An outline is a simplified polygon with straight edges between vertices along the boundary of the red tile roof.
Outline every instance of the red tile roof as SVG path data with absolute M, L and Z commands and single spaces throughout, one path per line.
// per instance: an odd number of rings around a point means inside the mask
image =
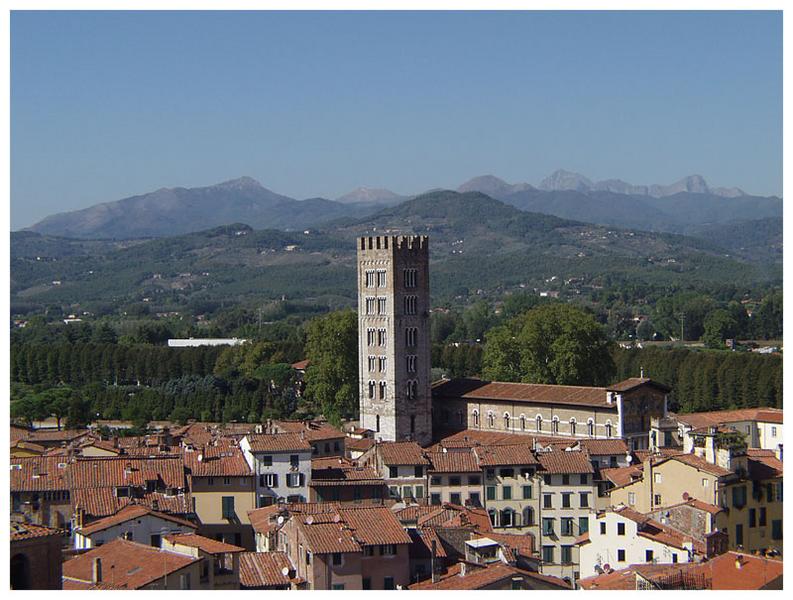
M 252 434 L 247 436 L 252 452 L 302 452 L 311 451 L 312 447 L 305 437 L 299 433 L 281 433 L 277 434 Z
M 443 506 L 433 507 L 435 510 L 422 514 L 423 510 L 418 513 L 416 520 L 418 526 L 466 527 L 470 527 L 482 533 L 492 532 L 492 525 L 489 517 L 486 511 L 482 508 L 465 507 L 444 502 Z M 404 516 L 400 516 L 401 520 L 406 520 Z
M 303 360 L 302 360 L 292 364 L 291 367 L 296 370 L 305 370 L 310 364 L 310 360 L 306 359 L 305 359 Z
M 644 385 L 650 385 L 668 393 L 672 389 L 662 383 L 646 378 L 633 378 L 629 378 L 608 387 L 606 390 L 618 392 L 627 392 Z
M 334 516 L 338 518 L 338 514 L 331 516 L 329 521 L 326 515 L 300 515 L 292 518 L 297 519 L 297 526 L 302 532 L 306 547 L 313 553 L 318 554 L 341 553 L 357 553 L 362 551 L 360 546 L 354 538 L 349 528 L 339 519 L 337 523 L 332 520 Z
M 187 487 L 183 459 L 179 456 L 149 458 L 123 457 L 79 457 L 70 467 L 73 487 L 85 489 L 128 486 L 145 487 L 147 481 L 161 482 L 164 487 L 182 489 Z
M 17 522 L 10 522 L 10 538 L 11 542 L 51 536 L 62 536 L 65 532 L 61 530 L 34 524 Z
M 616 486 L 619 487 L 626 485 L 642 477 L 643 470 L 641 466 L 631 465 L 630 466 L 624 467 L 604 468 L 600 469 L 600 473 L 604 480 L 608 480 Z
M 588 456 L 585 452 L 577 451 L 571 451 L 555 450 L 550 452 L 539 452 L 537 456 L 542 467 L 543 472 L 551 474 L 582 473 L 595 473 Z
M 422 448 L 415 442 L 382 442 L 378 444 L 378 450 L 384 464 L 397 466 L 400 465 L 428 465 L 429 462 L 425 456 Z
M 248 515 L 251 525 L 255 532 L 262 533 L 269 533 L 277 528 L 277 524 L 273 518 L 284 509 L 275 503 L 273 505 L 248 511 Z
M 597 387 L 572 386 L 520 383 L 489 382 L 475 379 L 455 379 L 446 381 L 433 385 L 432 394 L 436 398 L 459 398 L 481 400 L 496 400 L 514 402 L 524 402 L 534 404 L 560 404 L 591 407 L 612 408 L 616 411 L 616 403 L 610 405 L 607 403 L 606 388 Z
M 516 560 L 518 555 L 526 557 L 533 557 L 535 548 L 535 541 L 533 533 L 517 534 L 511 534 L 489 532 L 485 534 L 474 534 L 471 539 L 487 538 L 499 543 L 506 552 L 509 560 Z
M 558 578 L 529 571 L 497 562 L 485 566 L 479 565 L 467 565 L 466 575 L 461 575 L 461 563 L 457 563 L 451 567 L 435 583 L 430 579 L 410 585 L 409 590 L 473 590 L 485 588 L 506 579 L 511 579 L 517 575 L 551 584 L 561 589 L 570 589 L 570 585 Z
M 430 453 L 426 454 L 430 461 L 430 465 L 428 469 L 429 473 L 472 473 L 481 471 L 476 455 L 471 451 L 456 451 Z
M 239 446 L 226 439 L 217 441 L 215 445 L 197 448 L 192 451 L 185 451 L 183 455 L 185 464 L 193 477 L 239 477 L 254 476 Z
M 384 485 L 384 482 L 372 467 L 359 467 L 352 464 L 349 460 L 337 457 L 312 459 L 312 471 L 310 487 L 350 486 L 361 485 Z
M 94 559 L 101 558 L 102 564 L 103 580 L 117 588 L 138 589 L 160 579 L 165 575 L 173 573 L 198 561 L 197 558 L 173 552 L 168 552 L 158 548 L 121 539 L 115 539 L 63 563 L 64 589 L 67 581 L 76 588 L 81 584 L 91 584 Z
M 70 488 L 70 473 L 73 465 L 66 463 L 67 459 L 62 456 L 36 456 L 32 457 L 11 457 L 10 462 L 10 489 L 14 492 L 64 491 Z
M 513 466 L 538 465 L 539 463 L 532 450 L 531 446 L 522 444 L 518 445 L 507 445 L 485 446 L 475 447 L 473 451 L 478 458 L 480 465 L 484 467 L 506 465 Z
M 668 460 L 672 460 L 683 463 L 698 469 L 699 470 L 713 475 L 719 477 L 727 476 L 733 473 L 729 470 L 724 468 L 710 463 L 703 458 L 692 454 L 677 454 L 655 464 L 659 465 Z
M 239 553 L 246 550 L 238 546 L 233 545 L 217 540 L 199 535 L 195 533 L 185 533 L 183 534 L 171 534 L 164 536 L 167 541 L 175 545 L 181 545 L 196 548 L 208 554 Z
M 579 445 L 592 456 L 617 455 L 626 455 L 628 452 L 628 447 L 626 441 L 622 439 L 581 439 Z
M 447 554 L 442 541 L 433 527 L 409 528 L 408 533 L 412 540 L 412 544 L 409 552 L 411 559 L 431 558 L 432 554 L 432 542 L 434 541 L 436 545 L 435 554 L 436 558 L 447 558 Z
M 11 442 L 10 447 L 12 449 L 23 449 L 42 454 L 48 449 L 42 445 L 20 439 L 18 439 Z
M 345 446 L 348 451 L 365 452 L 371 448 L 375 443 L 373 439 L 367 438 L 360 439 L 348 438 L 345 442 Z
M 241 588 L 289 588 L 291 580 L 288 575 L 283 574 L 284 569 L 292 570 L 292 565 L 284 552 L 245 552 L 240 554 L 240 562 L 239 571 Z
M 742 409 L 723 411 L 715 411 L 695 413 L 681 414 L 676 415 L 677 420 L 696 428 L 721 425 L 741 421 L 757 421 L 783 424 L 783 410 L 774 408 L 746 408 Z
M 157 492 L 147 493 L 140 497 L 133 498 L 125 497 L 117 497 L 113 488 L 86 488 L 72 490 L 72 498 L 75 508 L 80 508 L 90 517 L 103 517 L 115 514 L 124 507 L 133 503 L 139 503 L 162 512 L 183 515 L 192 513 L 192 501 L 189 493 L 179 494 L 172 496 Z
M 710 578 L 713 590 L 741 590 L 762 589 L 773 581 L 781 578 L 783 574 L 783 564 L 782 560 L 760 557 L 731 551 L 715 557 L 706 562 L 693 566 L 691 571 L 703 573 Z
M 75 530 L 86 537 L 95 533 L 126 522 L 148 516 L 154 517 L 168 521 L 184 527 L 193 529 L 197 529 L 197 525 L 187 520 L 175 517 L 171 515 L 152 510 L 146 506 L 138 504 L 129 504 L 113 515 L 98 520 Z
M 30 431 L 24 438 L 26 441 L 37 442 L 47 442 L 51 443 L 66 442 L 70 442 L 89 434 L 89 429 L 67 430 L 39 429 Z
M 362 507 L 351 508 L 345 507 L 338 513 L 351 529 L 356 540 L 363 546 L 391 544 L 411 544 L 410 538 L 395 515 L 388 507 Z
M 292 421 L 280 420 L 273 422 L 274 429 L 280 433 L 303 433 L 306 439 L 310 442 L 316 442 L 330 440 L 337 440 L 347 437 L 342 431 L 326 423 L 319 423 L 308 421 Z

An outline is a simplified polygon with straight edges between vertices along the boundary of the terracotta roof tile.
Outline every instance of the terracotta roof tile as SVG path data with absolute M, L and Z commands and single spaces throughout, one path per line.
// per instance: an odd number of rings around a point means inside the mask
M 712 426 L 716 426 L 741 421 L 762 421 L 781 424 L 783 421 L 783 410 L 772 408 L 745 408 L 735 410 L 702 412 L 698 413 L 677 414 L 676 417 L 678 421 L 689 425 L 693 428 L 698 428 Z
M 252 434 L 247 436 L 252 452 L 288 452 L 311 451 L 312 447 L 305 437 L 298 433 L 280 433 L 278 434 Z
M 409 552 L 411 559 L 431 558 L 432 554 L 432 542 L 434 541 L 436 545 L 435 556 L 438 558 L 447 558 L 447 554 L 442 541 L 433 527 L 409 528 L 408 533 L 412 541 L 412 544 Z
M 377 447 L 384 464 L 397 466 L 400 465 L 427 465 L 430 463 L 425 456 L 422 448 L 415 442 L 380 442 Z
M 666 462 L 666 460 L 672 460 L 680 462 L 696 468 L 704 472 L 720 477 L 729 475 L 733 472 L 729 470 L 714 464 L 710 463 L 703 458 L 692 454 L 677 454 L 666 459 L 660 462 Z
M 773 581 L 782 577 L 783 573 L 783 564 L 782 560 L 761 557 L 729 551 L 706 562 L 691 567 L 692 572 L 701 572 L 710 578 L 713 590 L 738 590 L 761 589 Z
M 352 464 L 349 460 L 337 457 L 312 459 L 312 471 L 310 487 L 319 487 L 357 485 L 384 485 L 384 481 L 372 467 L 359 467 Z
M 146 516 L 150 516 L 165 520 L 192 529 L 196 529 L 197 525 L 184 519 L 178 518 L 168 514 L 152 510 L 146 506 L 138 504 L 129 504 L 112 515 L 93 522 L 76 530 L 81 534 L 87 536 L 114 526 L 120 524 Z
M 604 468 L 600 469 L 600 474 L 603 479 L 609 481 L 618 487 L 626 485 L 642 477 L 643 470 L 641 466 L 631 465 L 630 466 L 624 467 Z
M 21 439 L 18 439 L 11 442 L 10 448 L 15 449 L 23 449 L 42 454 L 48 449 L 45 446 Z
M 67 462 L 67 458 L 60 456 L 36 456 L 34 457 L 11 457 L 10 462 L 10 490 L 16 492 L 22 492 L 64 491 L 70 488 L 70 476 L 73 465 Z
M 284 509 L 276 504 L 248 511 L 248 515 L 251 525 L 255 532 L 262 533 L 269 533 L 275 530 L 278 526 L 274 518 Z
M 428 453 L 427 455 L 430 461 L 430 465 L 428 471 L 432 473 L 471 473 L 481 471 L 476 455 L 471 451 L 453 451 L 449 452 L 444 452 Z
M 407 544 L 411 543 L 410 538 L 395 515 L 388 507 L 362 507 L 350 508 L 346 507 L 339 511 L 339 514 L 352 530 L 355 538 L 361 545 Z
M 585 452 L 575 451 L 554 450 L 550 452 L 543 452 L 536 454 L 544 472 L 549 474 L 584 473 L 595 473 L 588 456 Z
M 230 443 L 230 440 L 219 440 L 217 444 L 198 448 L 192 451 L 184 452 L 184 462 L 193 477 L 239 477 L 254 476 L 245 458 L 243 453 L 238 445 Z
M 65 531 L 35 524 L 16 522 L 10 522 L 10 538 L 11 542 L 51 536 L 63 536 Z
M 290 586 L 291 579 L 283 573 L 283 569 L 292 570 L 292 566 L 286 554 L 282 552 L 245 552 L 240 554 L 240 563 L 239 570 L 241 587 L 246 588 L 286 588 Z
M 182 515 L 193 513 L 191 497 L 188 493 L 171 496 L 157 492 L 144 494 L 140 497 L 133 498 L 127 497 L 117 497 L 113 488 L 86 488 L 72 490 L 72 498 L 75 508 L 80 508 L 88 515 L 92 517 L 106 517 L 114 514 L 129 504 L 139 503 L 161 512 Z
M 121 539 L 115 539 L 63 563 L 64 588 L 69 584 L 73 589 L 81 584 L 91 583 L 94 558 L 101 558 L 103 567 L 103 577 L 108 578 L 113 577 L 112 584 L 117 588 L 138 589 L 192 564 L 200 559 Z
M 626 392 L 647 384 L 658 388 L 666 392 L 670 392 L 671 388 L 659 382 L 646 378 L 635 377 L 633 378 L 629 378 L 608 387 L 606 390 L 618 392 Z
M 85 436 L 89 433 L 89 429 L 69 430 L 61 430 L 40 429 L 27 432 L 29 433 L 23 438 L 27 441 L 37 442 L 39 443 L 46 442 L 52 443 L 63 442 L 70 442 Z
M 345 444 L 347 451 L 365 452 L 371 448 L 375 443 L 373 439 L 368 438 L 358 439 L 348 438 L 345 442 Z
M 622 439 L 582 439 L 580 442 L 581 447 L 593 456 L 614 455 L 626 455 L 628 452 L 628 447 L 626 441 Z
M 537 465 L 539 463 L 530 446 L 523 444 L 510 446 L 504 445 L 475 447 L 473 451 L 478 458 L 480 466 L 492 466 L 509 465 L 513 466 L 532 465 Z
M 317 514 L 293 517 L 298 519 L 297 526 L 304 536 L 305 544 L 310 551 L 316 554 L 343 553 L 357 553 L 362 551 L 360 546 L 356 541 L 347 525 L 342 522 L 325 522 L 325 520 L 317 519 Z
M 419 511 L 416 518 L 417 526 L 467 527 L 470 527 L 482 533 L 492 532 L 492 525 L 489 517 L 486 511 L 482 508 L 465 507 L 444 502 L 443 506 L 431 507 L 435 510 L 422 514 L 424 511 Z M 405 517 L 400 516 L 400 519 L 405 520 Z
M 458 398 L 488 400 L 501 400 L 513 402 L 525 402 L 535 404 L 561 404 L 594 407 L 613 407 L 616 412 L 616 404 L 608 405 L 606 395 L 606 388 L 597 387 L 572 386 L 520 383 L 491 382 L 474 379 L 453 379 L 433 386 L 432 392 L 433 398 Z
M 181 545 L 196 548 L 208 554 L 237 553 L 246 551 L 246 549 L 194 533 L 185 533 L 183 534 L 171 534 L 164 536 L 167 541 L 175 545 Z
M 187 487 L 186 482 L 184 464 L 181 456 L 174 456 L 150 458 L 122 457 L 79 457 L 70 466 L 73 488 L 85 489 L 129 486 L 144 487 L 148 481 L 158 481 L 166 488 L 183 489 Z
M 273 425 L 277 432 L 286 433 L 303 433 L 306 439 L 310 442 L 316 442 L 330 440 L 336 440 L 346 438 L 345 433 L 326 423 L 319 423 L 308 421 L 285 421 L 273 421 Z
M 518 574 L 531 579 L 535 579 L 554 584 L 561 589 L 570 589 L 570 585 L 558 578 L 529 571 L 497 562 L 486 566 L 476 565 L 468 565 L 466 575 L 461 575 L 461 564 L 457 563 L 453 566 L 435 582 L 430 579 L 410 585 L 409 590 L 472 590 L 481 589 L 507 579 L 511 579 Z

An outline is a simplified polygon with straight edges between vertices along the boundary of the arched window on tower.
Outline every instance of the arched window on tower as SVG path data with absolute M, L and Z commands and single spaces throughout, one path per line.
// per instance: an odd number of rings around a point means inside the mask
M 543 420 L 541 416 L 537 414 L 536 421 L 536 431 L 541 433 L 542 429 L 542 424 Z
M 472 412 L 472 421 L 474 426 L 478 428 L 480 426 L 479 417 L 479 412 L 476 408 Z
M 613 432 L 612 425 L 610 421 L 607 421 L 605 426 L 606 430 L 606 436 L 611 439 Z
M 526 419 L 525 415 L 521 414 L 520 417 L 520 427 L 522 431 L 525 431 L 526 429 Z
M 504 413 L 503 420 L 504 418 L 504 426 L 505 430 L 510 430 L 511 426 L 511 419 L 509 413 Z
M 488 411 L 488 425 L 491 429 L 495 427 L 495 419 L 494 415 L 492 411 Z
M 576 422 L 575 418 L 571 418 L 569 423 L 570 425 L 570 432 L 572 436 L 576 436 Z
M 559 431 L 559 421 L 558 417 L 554 417 L 552 421 L 552 434 L 557 435 L 558 435 Z
M 381 381 L 379 384 L 379 398 L 381 399 L 385 399 L 386 393 L 386 387 L 387 385 L 385 381 Z
M 589 437 L 594 437 L 594 427 L 595 427 L 593 419 L 589 418 L 587 422 L 587 426 L 588 434 Z
M 376 424 L 375 422 L 376 428 L 376 432 L 380 432 L 380 415 L 376 415 Z
M 375 397 L 375 390 L 376 386 L 375 381 L 369 381 L 368 388 L 368 395 L 369 399 L 374 399 Z

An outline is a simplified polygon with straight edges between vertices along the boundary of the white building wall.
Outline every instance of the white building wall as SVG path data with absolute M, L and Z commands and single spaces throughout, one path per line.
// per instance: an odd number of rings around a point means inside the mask
M 285 499 L 290 496 L 302 496 L 303 501 L 307 501 L 309 497 L 308 489 L 310 484 L 311 472 L 311 450 L 295 452 L 253 452 L 246 436 L 241 440 L 240 445 L 245 458 L 255 475 L 256 506 L 262 506 L 261 497 L 271 497 L 275 503 L 279 498 Z M 303 484 L 295 487 L 287 486 L 287 478 L 288 474 L 303 474 Z M 277 481 L 274 487 L 263 485 L 261 475 L 270 475 L 274 473 L 277 477 Z M 298 455 L 298 465 L 296 469 L 291 466 L 291 455 Z M 272 456 L 272 465 L 264 465 L 263 456 Z
M 163 536 L 171 534 L 194 532 L 196 528 L 192 528 L 150 515 L 145 516 L 125 522 L 92 534 L 88 536 L 84 536 L 77 530 L 74 537 L 74 548 L 79 550 L 92 548 L 130 534 L 130 540 L 142 544 L 151 545 L 151 536 L 156 535 Z
M 597 575 L 595 565 L 602 567 L 607 565 L 616 570 L 628 567 L 629 565 L 646 563 L 646 550 L 652 550 L 654 563 L 670 563 L 675 562 L 684 563 L 690 562 L 689 551 L 668 546 L 647 538 L 639 536 L 637 523 L 614 512 L 607 512 L 599 518 L 594 514 L 590 516 L 589 531 L 589 542 L 581 545 L 579 554 L 581 578 Z M 618 535 L 618 523 L 623 523 L 625 527 L 625 535 Z M 619 561 L 618 553 L 620 549 L 625 550 L 624 561 Z M 601 535 L 601 523 L 605 523 L 606 533 Z

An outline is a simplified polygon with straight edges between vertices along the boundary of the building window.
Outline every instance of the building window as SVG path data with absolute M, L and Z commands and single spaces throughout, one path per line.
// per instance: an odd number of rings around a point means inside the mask
M 522 431 L 525 431 L 526 429 L 526 419 L 525 415 L 520 415 L 520 427 Z
M 758 526 L 763 527 L 767 526 L 767 511 L 766 507 L 760 507 L 759 509 Z
M 397 553 L 396 549 L 396 545 L 392 544 L 385 544 L 380 546 L 380 554 L 383 556 L 395 556 Z
M 332 556 L 332 564 L 335 566 L 339 566 L 343 564 L 343 555 L 340 553 L 333 553 Z
M 570 536 L 574 535 L 573 524 L 573 518 L 569 517 L 563 517 L 560 522 L 561 528 L 561 535 Z
M 368 297 L 366 299 L 366 315 L 374 315 L 375 313 L 376 302 L 376 298 Z
M 378 287 L 382 288 L 386 287 L 387 279 L 386 274 L 386 270 L 377 270 L 377 281 Z
M 379 383 L 379 396 L 380 400 L 385 399 L 386 393 L 387 384 L 384 380 Z
M 587 423 L 587 432 L 589 437 L 594 437 L 594 423 L 590 418 Z
M 748 518 L 748 527 L 753 529 L 756 525 L 756 510 L 755 508 L 751 508 L 749 509 Z
M 387 367 L 387 357 L 383 356 L 379 356 L 381 357 L 378 357 L 378 362 L 379 372 L 383 373 L 384 372 L 386 371 Z
M 384 578 L 383 589 L 386 590 L 395 590 L 394 579 L 392 576 L 387 576 L 385 577 Z
M 772 536 L 771 536 L 773 540 L 782 540 L 782 519 L 772 520 Z
M 487 486 L 486 489 L 486 499 L 489 500 L 495 500 L 496 498 L 496 487 L 494 486 Z
M 636 503 L 636 496 L 635 492 L 629 492 L 628 495 L 628 504 L 633 507 Z
M 374 356 L 368 356 L 368 368 L 369 372 L 373 372 L 375 370 L 376 364 L 376 357 Z
M 543 421 L 542 417 L 538 415 L 536 418 L 536 431 L 538 431 L 538 432 L 542 431 L 542 421 Z
M 590 476 L 587 474 L 580 474 L 579 479 L 580 477 L 580 485 L 588 485 L 589 481 L 588 477 Z
M 570 508 L 571 506 L 571 499 L 572 493 L 562 493 L 562 508 Z
M 478 492 L 471 492 L 469 495 L 469 505 L 477 507 L 481 506 L 481 502 L 480 495 Z
M 418 329 L 414 327 L 409 327 L 405 329 L 406 347 L 415 347 L 417 344 L 417 339 Z
M 380 432 L 380 415 L 376 415 L 376 432 Z
M 588 517 L 584 516 L 583 517 L 579 517 L 578 523 L 579 527 L 579 534 L 587 533 L 589 530 L 588 526 L 589 522 L 589 521 Z
M 408 373 L 416 373 L 417 356 L 415 355 L 406 355 L 406 368 Z
M 424 495 L 424 487 L 421 485 L 416 485 L 414 488 L 414 495 L 415 499 L 423 499 Z
M 736 524 L 735 533 L 735 544 L 739 546 L 743 545 L 743 524 L 738 523 L 740 524 Z
M 625 550 L 623 549 L 618 549 L 617 552 L 617 561 L 620 562 L 625 562 Z
M 403 297 L 404 311 L 404 315 L 415 315 L 417 311 L 417 296 L 413 295 Z
M 468 476 L 468 485 L 477 485 L 477 486 L 481 484 L 481 476 L 477 475 L 472 475 Z
M 771 429 L 771 435 L 772 437 L 776 437 L 777 435 L 777 428 L 772 426 Z
M 554 531 L 554 518 L 543 517 L 542 520 L 542 531 L 543 535 L 553 535 Z
M 488 425 L 491 429 L 494 428 L 495 418 L 493 413 L 489 411 L 488 414 Z
M 417 279 L 416 274 L 417 276 L 417 269 L 404 269 L 404 284 L 406 288 L 415 288 Z
M 387 298 L 378 298 L 378 315 L 386 315 L 387 313 Z
M 375 272 L 370 270 L 366 271 L 365 275 L 366 279 L 366 286 L 367 288 L 371 288 L 375 286 Z
M 607 527 L 605 522 L 600 522 L 600 533 L 601 535 L 605 535 L 606 533 L 606 527 Z
M 739 509 L 746 505 L 747 497 L 747 491 L 746 486 L 742 485 L 740 486 L 732 487 L 732 502 L 734 507 Z
M 579 495 L 579 505 L 581 508 L 585 508 L 589 507 L 589 499 L 588 501 L 589 493 L 587 492 L 580 492 Z
M 567 545 L 563 545 L 561 548 L 561 563 L 566 565 L 572 563 L 572 546 Z
M 553 508 L 552 501 L 553 495 L 549 493 L 545 494 L 543 494 L 543 508 L 547 509 L 551 509 Z
M 532 499 L 532 486 L 530 485 L 525 485 L 523 486 L 522 487 L 522 493 L 523 499 Z
M 342 583 L 340 584 L 332 584 L 332 590 L 343 590 L 345 589 L 345 585 Z
M 678 554 L 676 553 L 672 553 L 672 562 L 673 564 L 678 562 Z
M 377 342 L 379 346 L 383 347 L 387 345 L 387 332 L 385 328 L 381 328 L 377 330 Z
M 575 419 L 571 419 L 570 422 L 570 431 L 571 435 L 575 436 L 576 434 L 576 423 Z
M 450 494 L 450 503 L 456 505 L 461 505 L 461 495 L 459 492 L 455 492 Z
M 185 590 L 191 590 L 191 573 L 185 573 L 180 575 L 180 589 Z
M 374 345 L 375 341 L 375 329 L 373 328 L 368 328 L 367 331 L 367 345 L 370 346 Z
M 609 422 L 607 422 L 605 427 L 606 429 L 606 436 L 609 438 L 613 437 L 612 436 L 612 424 Z
M 562 477 L 562 485 L 569 485 L 570 483 L 570 478 L 569 474 L 563 474 Z
M 479 426 L 479 414 L 478 410 L 474 409 L 472 413 L 472 421 L 474 426 L 478 428 Z
M 555 436 L 559 433 L 559 422 L 558 418 L 554 418 L 552 421 L 552 432 Z
M 658 472 L 655 472 L 654 475 L 654 483 L 658 484 L 662 483 L 662 474 Z
M 223 496 L 222 499 L 222 519 L 233 519 L 235 516 L 234 503 L 234 496 L 228 497 Z
M 654 497 L 654 504 L 657 505 L 661 505 L 662 501 L 662 498 L 660 494 L 655 494 Z
M 625 534 L 625 523 L 621 522 L 617 524 L 617 535 L 622 536 L 626 535 Z
M 375 381 L 370 380 L 368 384 L 368 395 L 369 399 L 374 399 L 375 395 L 375 391 L 376 385 Z
M 505 500 L 511 500 L 512 498 L 512 487 L 510 486 L 503 486 L 502 491 L 502 499 Z
M 440 505 L 441 503 L 441 497 L 440 493 L 431 493 L 430 499 L 431 501 L 431 505 Z
M 554 561 L 554 546 L 543 546 L 542 553 L 542 558 L 544 563 L 552 564 Z
M 509 413 L 504 413 L 503 420 L 504 418 L 504 428 L 508 431 L 511 427 L 510 422 L 510 417 Z
M 534 521 L 534 511 L 532 507 L 528 506 L 523 509 L 523 524 L 526 526 L 534 526 L 535 522 Z
M 459 425 L 461 425 L 461 426 L 465 424 L 465 416 L 464 411 L 460 410 L 456 412 L 457 416 L 457 420 Z
M 513 518 L 514 511 L 510 508 L 506 508 L 501 510 L 500 517 L 500 527 L 509 527 L 513 526 L 514 519 Z

